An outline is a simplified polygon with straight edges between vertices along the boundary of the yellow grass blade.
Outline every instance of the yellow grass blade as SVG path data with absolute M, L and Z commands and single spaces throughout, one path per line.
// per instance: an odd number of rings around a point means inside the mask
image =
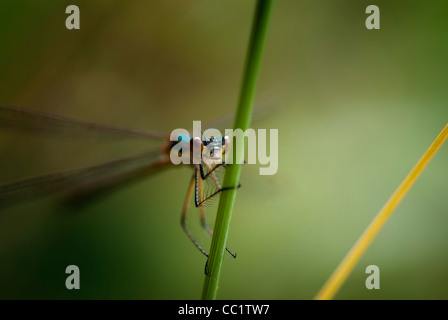
M 421 173 L 438 150 L 448 137 L 448 123 L 418 162 L 381 210 L 362 235 L 320 291 L 315 298 L 317 300 L 328 300 L 333 298 L 365 251 L 374 239 L 394 210 L 404 197 Z

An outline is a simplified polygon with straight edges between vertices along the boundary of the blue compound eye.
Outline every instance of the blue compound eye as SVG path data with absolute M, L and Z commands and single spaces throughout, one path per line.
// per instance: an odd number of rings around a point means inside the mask
M 178 141 L 182 141 L 182 139 L 185 143 L 186 142 L 190 140 L 190 137 L 185 135 L 179 135 L 178 137 Z

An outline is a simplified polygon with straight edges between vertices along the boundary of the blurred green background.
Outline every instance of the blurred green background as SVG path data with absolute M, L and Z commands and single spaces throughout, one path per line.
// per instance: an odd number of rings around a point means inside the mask
M 269 115 L 254 123 L 254 127 L 279 129 L 279 170 L 275 176 L 259 176 L 257 165 L 244 166 L 229 236 L 229 247 L 238 253 L 237 259 L 226 256 L 219 294 L 220 299 L 312 299 L 360 235 L 446 123 L 448 118 L 448 45 L 446 39 L 448 5 L 443 1 L 304 1 L 284 0 L 275 2 L 258 88 L 257 105 L 268 105 Z M 191 128 L 193 120 L 208 120 L 235 111 L 255 1 L 55 1 L 1 0 L 0 5 L 0 103 L 31 108 L 91 121 L 169 132 L 176 128 Z M 86 207 L 75 209 L 62 206 L 55 196 L 4 209 L 0 215 L 0 299 L 199 299 L 203 287 L 205 258 L 194 248 L 179 226 L 180 213 L 192 170 L 176 167 L 126 187 Z M 448 299 L 448 146 L 444 145 L 360 261 L 336 298 L 341 299 Z M 153 144 L 137 143 L 106 143 L 47 138 L 4 131 L 0 133 L 0 182 L 55 171 L 81 167 L 143 150 Z M 80 6 L 81 30 L 70 31 L 65 28 L 65 8 L 72 3 Z M 369 31 L 365 26 L 365 9 L 370 3 L 380 6 L 381 29 Z M 81 290 L 65 289 L 65 267 L 75 263 L 81 271 Z M 381 269 L 381 290 L 367 290 L 365 268 L 373 263 Z M 208 247 L 210 239 L 200 230 L 197 210 L 191 210 L 188 224 L 199 241 Z M 213 222 L 216 206 L 207 210 L 208 219 Z

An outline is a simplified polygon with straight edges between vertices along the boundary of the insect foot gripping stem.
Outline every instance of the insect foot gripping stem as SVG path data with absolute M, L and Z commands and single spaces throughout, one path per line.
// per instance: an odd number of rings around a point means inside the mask
M 221 192 L 224 191 L 236 189 L 239 189 L 241 187 L 241 183 L 240 185 L 239 183 L 237 187 L 225 187 L 221 188 L 220 192 L 221 190 Z
M 209 274 L 207 270 L 208 265 L 208 261 L 209 257 L 207 255 L 207 259 L 204 269 L 204 274 L 207 276 L 209 276 Z M 226 250 L 234 259 L 238 256 L 237 255 L 236 253 L 232 253 L 226 246 Z
M 207 270 L 208 264 L 208 256 L 207 259 L 204 269 L 204 274 L 207 276 L 209 276 L 209 274 Z

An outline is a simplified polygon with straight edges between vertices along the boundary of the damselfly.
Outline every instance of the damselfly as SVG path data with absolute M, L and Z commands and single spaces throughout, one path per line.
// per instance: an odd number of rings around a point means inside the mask
M 204 206 L 225 190 L 233 187 L 222 187 L 216 172 L 225 169 L 224 158 L 225 149 L 229 147 L 229 139 L 225 137 L 191 137 L 179 136 L 177 141 L 171 141 L 169 135 L 158 132 L 88 122 L 34 110 L 16 107 L 0 105 L 0 129 L 8 129 L 44 132 L 58 136 L 94 136 L 98 138 L 119 139 L 125 138 L 140 139 L 153 139 L 164 141 L 159 147 L 140 153 L 84 168 L 41 175 L 10 182 L 0 183 L 0 209 L 4 207 L 41 197 L 51 195 L 60 191 L 71 189 L 74 199 L 92 195 L 118 185 L 147 176 L 162 169 L 174 166 L 170 159 L 170 153 L 174 146 L 179 146 L 183 143 L 188 143 L 190 152 L 189 157 L 193 159 L 193 150 L 199 149 L 201 153 L 200 161 L 196 164 L 190 161 L 193 174 L 189 184 L 181 216 L 181 225 L 188 237 L 200 252 L 208 257 L 207 253 L 195 239 L 187 227 L 186 220 L 191 198 L 194 193 L 194 202 L 199 211 L 201 227 L 211 236 L 213 230 L 207 225 Z M 227 249 L 230 254 L 235 257 L 233 253 Z

